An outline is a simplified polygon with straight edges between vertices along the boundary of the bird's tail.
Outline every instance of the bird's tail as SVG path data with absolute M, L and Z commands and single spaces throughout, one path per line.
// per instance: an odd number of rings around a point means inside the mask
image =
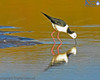
M 47 17 L 47 18 L 51 20 L 52 18 L 46 14 L 42 12 L 41 13 Z

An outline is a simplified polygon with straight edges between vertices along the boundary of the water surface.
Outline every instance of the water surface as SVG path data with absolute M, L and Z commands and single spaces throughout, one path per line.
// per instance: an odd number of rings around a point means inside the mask
M 80 80 L 99 80 L 100 68 L 100 49 L 99 51 L 100 45 L 100 20 L 99 22 L 100 16 L 100 6 L 92 7 L 86 7 L 85 4 L 85 0 L 70 0 L 72 1 L 66 0 L 49 0 L 51 1 L 43 0 L 39 1 L 31 0 L 19 0 L 15 1 L 15 0 L 4 1 L 2 0 L 0 3 L 1 10 L 0 17 L 0 25 L 5 27 L 0 30 L 2 34 L 0 34 L 2 39 L 1 40 L 1 41 L 5 39 L 4 37 L 11 40 L 13 35 L 13 41 L 9 43 L 13 43 L 12 45 L 7 43 L 1 42 L 0 44 L 4 43 L 4 46 L 10 45 L 7 47 L 2 48 L 2 45 L 0 47 L 0 78 L 1 80 L 5 78 L 10 78 L 15 80 L 19 78 L 22 79 L 26 80 L 28 77 L 28 80 Z M 76 47 L 77 49 L 77 54 L 76 56 L 72 55 L 70 56 L 69 61 L 67 64 L 63 64 L 58 66 L 55 66 L 50 68 L 46 71 L 44 71 L 48 66 L 51 61 L 52 57 L 51 49 L 54 43 L 50 35 L 53 30 L 50 23 L 48 19 L 46 18 L 40 13 L 42 11 L 54 17 L 56 17 L 62 19 L 67 22 L 72 30 L 77 32 L 78 35 L 77 40 L 78 43 Z M 60 48 L 60 53 L 63 53 L 74 46 L 74 41 L 66 34 L 61 32 L 60 36 L 63 43 Z M 21 40 L 26 39 L 24 40 L 31 39 L 40 42 L 44 43 L 35 45 L 31 43 L 26 44 L 28 45 L 22 45 L 24 44 L 22 43 L 26 41 L 21 42 L 21 46 L 16 46 L 16 40 L 21 39 Z M 54 49 L 55 53 L 57 53 L 57 46 L 61 43 L 57 40 L 56 36 L 57 32 L 54 36 L 57 42 L 57 43 Z M 27 31 L 25 32 L 19 32 L 21 31 Z M 31 32 L 26 32 L 28 31 L 33 31 Z M 8 26 L 8 28 L 6 27 L 4 26 Z M 13 26 L 15 27 L 10 27 Z

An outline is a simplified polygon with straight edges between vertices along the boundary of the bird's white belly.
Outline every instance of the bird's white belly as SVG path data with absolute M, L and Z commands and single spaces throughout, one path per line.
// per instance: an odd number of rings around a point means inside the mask
M 66 34 L 68 27 L 68 25 L 67 25 L 64 27 L 58 26 L 60 25 L 52 24 L 53 28 L 58 31 L 61 32 L 65 32 Z

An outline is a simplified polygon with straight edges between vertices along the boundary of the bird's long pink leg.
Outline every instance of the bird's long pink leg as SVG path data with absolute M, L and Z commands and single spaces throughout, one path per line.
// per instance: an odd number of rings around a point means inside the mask
M 57 51 L 59 55 L 59 49 L 62 44 L 62 42 L 59 37 L 59 33 L 61 32 L 58 32 L 57 37 L 60 42 L 61 42 L 59 46 L 58 44 Z
M 53 37 L 54 44 L 52 48 L 51 47 L 51 52 L 54 56 L 55 54 L 53 50 L 55 46 L 56 42 L 53 36 L 53 35 L 56 31 L 55 30 L 51 33 L 52 39 Z

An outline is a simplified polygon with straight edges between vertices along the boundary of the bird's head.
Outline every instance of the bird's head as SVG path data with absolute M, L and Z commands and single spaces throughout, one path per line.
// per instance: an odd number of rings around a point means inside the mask
M 72 33 L 67 33 L 74 39 L 76 39 L 77 35 L 76 32 L 72 31 Z
M 76 37 L 77 39 L 77 35 L 76 32 L 72 31 L 72 33 L 68 33 L 75 41 L 75 46 L 77 44 Z

